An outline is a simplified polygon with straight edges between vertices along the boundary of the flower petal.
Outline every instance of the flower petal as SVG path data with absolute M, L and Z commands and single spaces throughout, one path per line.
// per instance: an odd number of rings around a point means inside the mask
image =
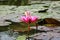
M 38 18 L 35 16 L 31 16 L 31 22 L 36 22 Z

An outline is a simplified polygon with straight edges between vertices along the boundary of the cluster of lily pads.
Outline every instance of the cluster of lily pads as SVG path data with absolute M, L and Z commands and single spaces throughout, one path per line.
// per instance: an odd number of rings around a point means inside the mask
M 60 1 L 54 2 L 55 1 L 51 2 L 49 4 L 49 2 L 46 4 L 47 3 L 43 4 L 34 4 L 26 6 L 20 6 L 16 7 L 18 6 L 14 6 L 10 5 L 12 6 L 6 5 L 0 5 L 0 26 L 3 26 L 11 24 L 11 22 L 7 22 L 4 20 L 10 20 L 14 22 L 21 22 L 20 19 L 20 17 L 24 15 L 24 12 L 28 10 L 29 11 L 31 12 L 31 15 L 39 17 L 38 18 L 38 19 L 51 18 L 55 18 L 59 20 L 60 16 L 60 11 L 59 13 L 60 7 L 59 5 Z M 40 13 L 37 11 L 46 10 L 44 9 L 48 9 L 47 12 L 41 13 L 40 11 Z

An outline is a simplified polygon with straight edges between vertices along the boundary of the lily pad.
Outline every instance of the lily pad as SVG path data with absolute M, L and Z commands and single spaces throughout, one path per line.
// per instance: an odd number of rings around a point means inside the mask
M 26 36 L 24 35 L 22 36 L 17 37 L 17 39 L 15 40 L 25 40 L 26 38 Z

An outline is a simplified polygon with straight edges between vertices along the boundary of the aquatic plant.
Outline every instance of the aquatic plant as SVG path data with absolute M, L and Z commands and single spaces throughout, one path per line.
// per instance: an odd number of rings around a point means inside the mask
M 31 16 L 30 11 L 26 11 L 25 14 L 26 15 L 21 17 L 21 21 L 27 24 L 28 24 L 28 37 L 29 37 L 30 25 L 32 23 L 37 23 L 35 22 L 39 19 L 38 18 L 37 16 Z M 37 28 L 37 25 L 36 26 Z

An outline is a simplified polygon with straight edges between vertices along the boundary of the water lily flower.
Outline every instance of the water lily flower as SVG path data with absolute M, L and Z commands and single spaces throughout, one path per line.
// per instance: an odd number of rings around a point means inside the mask
M 30 23 L 36 23 L 37 19 L 38 20 L 37 16 L 32 16 L 30 15 L 30 11 L 26 11 L 25 14 L 26 15 L 21 17 L 21 21 L 27 23 L 28 25 L 28 33 L 30 30 Z M 37 25 L 36 26 L 37 28 Z
M 31 16 L 29 11 L 26 11 L 25 14 L 25 16 L 22 16 L 21 19 L 22 22 L 29 23 L 35 22 L 39 19 L 35 16 Z

